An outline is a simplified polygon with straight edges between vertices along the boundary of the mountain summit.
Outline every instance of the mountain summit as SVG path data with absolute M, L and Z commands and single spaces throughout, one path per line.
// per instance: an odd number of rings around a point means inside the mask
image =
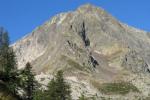
M 17 56 L 18 64 L 19 69 L 23 68 L 26 63 L 30 61 L 33 65 L 33 68 L 37 74 L 38 79 L 46 85 L 49 75 L 53 75 L 56 71 L 60 70 L 60 69 L 64 71 L 66 79 L 71 83 L 72 91 L 73 91 L 72 96 L 76 99 L 82 92 L 89 96 L 95 96 L 100 99 L 102 97 L 107 98 L 111 97 L 115 99 L 124 100 L 125 96 L 120 95 L 118 96 L 119 93 L 117 91 L 117 96 L 105 93 L 103 94 L 100 88 L 104 83 L 107 84 L 116 82 L 121 83 L 129 83 L 138 88 L 141 93 L 140 94 L 136 93 L 131 89 L 129 95 L 130 100 L 135 97 L 134 96 L 138 94 L 139 98 L 146 96 L 150 93 L 147 89 L 150 82 L 148 77 L 150 72 L 149 66 L 150 60 L 150 35 L 146 32 L 129 26 L 125 24 L 120 22 L 113 17 L 102 9 L 89 4 L 87 4 L 80 7 L 75 11 L 64 13 L 59 14 L 53 17 L 53 18 L 37 28 L 29 34 L 23 38 L 12 45 Z M 41 81 L 40 78 L 45 79 Z M 137 83 L 142 83 L 142 85 Z

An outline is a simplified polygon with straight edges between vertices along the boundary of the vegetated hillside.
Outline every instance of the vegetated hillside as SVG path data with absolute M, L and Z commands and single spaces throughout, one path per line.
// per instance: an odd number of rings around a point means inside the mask
M 150 82 L 149 78 L 150 46 L 150 41 L 149 34 L 146 32 L 126 25 L 120 22 L 113 17 L 102 9 L 89 4 L 87 4 L 78 8 L 77 10 L 65 13 L 62 13 L 55 16 L 53 18 L 37 28 L 32 32 L 23 38 L 12 45 L 16 53 L 18 61 L 18 68 L 23 68 L 25 64 L 29 61 L 33 64 L 33 68 L 37 74 L 37 79 L 41 82 L 45 84 L 48 82 L 49 77 L 55 73 L 58 70 L 62 69 L 65 73 L 65 77 L 71 85 L 72 89 L 72 95 L 74 99 L 77 99 L 80 94 L 83 93 L 89 97 L 94 97 L 98 100 L 104 98 L 108 99 L 108 98 L 116 100 L 126 99 L 130 100 L 140 98 L 144 99 L 144 98 L 148 97 L 150 92 L 149 87 Z M 122 89 L 123 86 L 126 89 Z

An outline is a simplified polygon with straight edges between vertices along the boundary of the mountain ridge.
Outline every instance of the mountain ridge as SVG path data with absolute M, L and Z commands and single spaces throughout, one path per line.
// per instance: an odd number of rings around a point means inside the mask
M 79 7 L 77 10 L 79 10 L 79 11 L 83 9 L 84 11 L 84 9 L 88 9 L 88 7 L 92 9 L 97 9 L 101 11 L 102 12 L 104 12 L 108 15 L 108 13 L 107 13 L 101 8 L 96 7 L 93 5 L 89 4 L 85 4 L 85 5 Z M 54 20 L 59 16 L 66 15 L 64 14 L 70 13 L 72 12 L 66 12 L 68 13 L 64 13 L 58 14 L 55 16 L 51 18 L 52 19 L 47 21 L 42 25 L 40 26 L 42 26 L 49 23 L 53 23 Z M 126 24 L 121 23 L 121 26 L 126 27 L 130 27 L 131 31 L 135 31 L 145 33 L 146 35 L 147 32 L 143 30 L 140 30 L 133 27 L 129 26 Z M 35 33 L 33 32 L 39 29 L 38 28 L 40 27 L 37 27 L 34 31 L 30 33 L 25 36 L 21 39 L 17 41 L 17 42 L 12 45 L 13 46 L 20 41 L 23 40 L 29 36 L 33 33 Z M 112 18 L 115 20 L 116 20 L 114 17 Z M 109 16 L 112 17 L 110 14 Z M 73 12 L 75 12 L 74 10 Z
M 102 94 L 99 90 L 101 84 L 103 83 L 122 82 L 127 81 L 126 78 L 141 91 L 140 97 L 149 95 L 150 91 L 147 90 L 149 81 L 145 81 L 148 79 L 150 58 L 149 54 L 150 44 L 150 39 L 148 35 L 148 32 L 136 29 L 120 22 L 102 9 L 89 4 L 87 4 L 80 7 L 76 10 L 71 12 L 63 13 L 59 14 L 55 16 L 49 21 L 48 21 L 42 25 L 25 37 L 12 45 L 16 54 L 18 62 L 18 67 L 19 69 L 23 68 L 28 61 L 32 63 L 33 68 L 37 75 L 37 79 L 44 84 L 48 83 L 49 76 L 54 74 L 59 70 L 63 70 L 65 77 L 71 85 L 73 93 L 71 94 L 75 100 L 81 94 L 79 93 L 85 92 L 88 96 L 92 96 L 96 94 L 99 97 L 103 96 L 107 98 L 110 96 Z M 120 95 L 116 96 L 110 95 L 115 98 L 126 98 Z M 144 88 L 136 82 L 141 81 L 142 84 L 144 84 Z M 127 98 L 134 96 L 139 93 L 133 93 Z M 136 76 L 138 80 L 131 81 Z M 46 80 L 40 81 L 41 77 L 42 77 Z
M 57 14 L 53 15 L 55 16 L 50 17 L 50 21 L 48 18 L 48 20 L 44 22 L 44 24 L 42 24 L 35 28 L 34 31 L 37 29 L 39 29 L 37 28 L 43 25 L 50 22 L 53 18 L 54 17 L 58 16 L 62 14 L 68 13 L 76 11 L 76 10 L 86 6 L 89 6 L 94 7 L 105 12 L 106 12 L 102 7 L 101 9 L 98 5 L 97 8 L 94 4 L 86 3 L 86 4 L 79 6 L 77 9 L 68 11 L 66 12 L 61 12 Z M 141 32 L 149 33 L 149 31 L 144 30 L 133 26 L 131 25 L 126 24 L 128 23 L 122 22 L 118 20 L 120 22 L 123 24 L 127 27 L 129 27 L 133 29 L 134 30 L 136 30 L 140 32 L 143 31 Z M 16 42 L 11 45 L 12 46 L 17 42 L 18 42 L 23 39 L 27 37 L 28 35 L 32 33 L 33 32 L 31 32 L 27 34 L 20 39 L 16 41 Z M 112 17 L 114 18 L 113 15 Z M 108 13 L 108 12 L 107 11 L 107 13 Z

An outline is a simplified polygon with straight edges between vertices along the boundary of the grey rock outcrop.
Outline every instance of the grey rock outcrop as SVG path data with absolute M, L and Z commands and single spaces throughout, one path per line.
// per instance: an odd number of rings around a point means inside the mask
M 149 69 L 148 65 L 144 59 L 137 53 L 135 53 L 137 52 L 132 50 L 130 51 L 125 55 L 122 65 L 129 70 L 131 70 L 132 72 L 141 73 L 139 72 L 148 73 L 150 72 Z
M 131 73 L 133 72 L 145 74 L 149 73 L 150 53 L 150 40 L 149 33 L 129 26 L 120 22 L 110 15 L 107 12 L 100 8 L 88 4 L 80 7 L 75 11 L 70 12 L 66 13 L 62 13 L 55 16 L 50 20 L 45 23 L 23 38 L 12 45 L 17 56 L 18 64 L 18 68 L 23 68 L 28 61 L 31 62 L 36 73 L 36 74 L 41 75 L 40 73 L 49 74 L 53 75 L 56 71 L 62 69 L 65 73 L 65 77 L 71 80 L 71 84 L 73 88 L 73 96 L 75 97 L 79 96 L 82 91 L 89 95 L 96 95 L 92 93 L 97 93 L 97 95 L 102 95 L 99 93 L 97 85 L 95 83 L 99 84 L 121 80 L 125 80 L 126 82 L 126 77 L 131 76 L 129 80 L 131 80 L 135 73 Z M 89 89 L 89 91 L 85 91 L 85 87 Z M 144 89 L 137 85 L 140 90 Z

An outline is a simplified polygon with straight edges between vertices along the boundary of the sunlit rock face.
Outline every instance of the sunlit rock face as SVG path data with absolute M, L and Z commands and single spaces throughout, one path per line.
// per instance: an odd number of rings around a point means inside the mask
M 27 62 L 31 62 L 33 66 L 34 71 L 39 75 L 46 76 L 50 74 L 54 74 L 58 70 L 63 70 L 66 78 L 71 84 L 73 89 L 73 97 L 76 98 L 84 91 L 88 96 L 92 96 L 96 94 L 99 96 L 103 95 L 98 91 L 98 87 L 93 84 L 95 82 L 98 84 L 109 82 L 120 81 L 126 81 L 126 77 L 132 76 L 127 79 L 131 80 L 134 76 L 141 77 L 137 74 L 141 74 L 146 77 L 145 74 L 149 74 L 150 52 L 150 42 L 149 33 L 129 26 L 120 22 L 113 17 L 101 8 L 99 8 L 89 4 L 87 4 L 78 8 L 77 10 L 65 13 L 62 13 L 55 16 L 53 18 L 37 28 L 29 34 L 12 45 L 16 54 L 18 62 L 18 68 L 20 69 L 24 67 Z M 135 84 L 140 90 L 144 91 L 145 89 L 139 85 Z M 115 98 L 125 98 L 122 96 L 114 97 Z M 84 89 L 87 85 L 88 90 Z M 134 81 L 133 84 L 137 82 Z

